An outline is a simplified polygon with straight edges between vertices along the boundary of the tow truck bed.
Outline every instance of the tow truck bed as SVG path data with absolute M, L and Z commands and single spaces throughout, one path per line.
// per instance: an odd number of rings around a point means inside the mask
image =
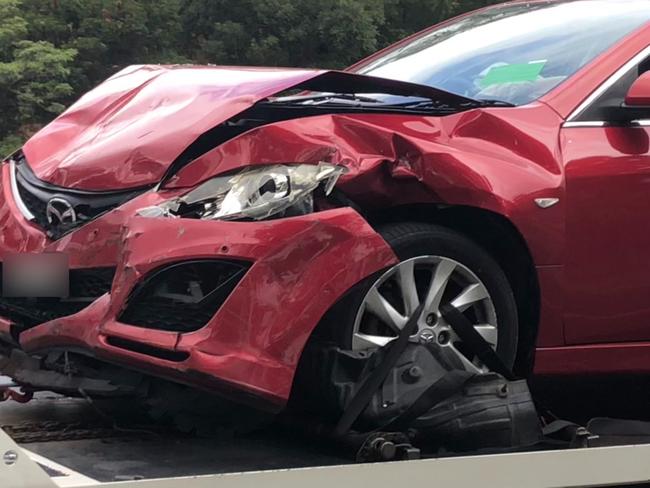
M 144 479 L 165 477 L 308 467 L 342 464 L 347 461 L 314 445 L 296 444 L 295 440 L 280 437 L 278 432 L 269 431 L 247 435 L 200 437 L 185 435 L 161 428 L 144 418 L 140 423 L 132 418 L 122 421 L 133 413 L 126 410 L 132 406 L 116 401 L 106 401 L 93 406 L 83 399 L 61 397 L 51 394 L 39 394 L 26 405 L 9 401 L 0 403 L 0 426 L 23 447 L 34 453 L 101 482 L 138 478 Z M 107 428 L 107 420 L 101 417 L 109 412 L 115 428 Z
M 134 430 L 132 422 L 128 428 L 119 426 L 121 419 L 134 414 L 124 402 L 91 405 L 83 399 L 64 398 L 49 394 L 40 394 L 28 404 L 0 402 L 0 456 L 0 486 L 12 488 L 89 486 L 93 485 L 112 486 L 115 481 L 123 482 L 119 486 L 153 487 L 254 486 L 306 486 L 314 487 L 354 486 L 393 487 L 407 481 L 412 485 L 429 484 L 434 480 L 438 486 L 475 486 L 479 481 L 481 488 L 512 486 L 597 486 L 639 484 L 650 480 L 650 445 L 462 457 L 370 464 L 354 464 L 330 451 L 316 441 L 296 442 L 296 438 L 282 437 L 277 430 L 228 438 L 199 438 L 166 431 L 152 424 Z M 106 412 L 110 412 L 116 428 L 106 428 Z M 19 443 L 14 441 L 7 433 L 11 433 Z

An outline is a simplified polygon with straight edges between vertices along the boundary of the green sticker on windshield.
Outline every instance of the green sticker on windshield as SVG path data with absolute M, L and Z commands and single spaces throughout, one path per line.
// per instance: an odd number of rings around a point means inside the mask
M 518 82 L 535 81 L 540 74 L 546 63 L 546 59 L 542 61 L 536 61 L 528 63 L 514 64 L 492 67 L 479 83 L 484 88 L 493 85 Z

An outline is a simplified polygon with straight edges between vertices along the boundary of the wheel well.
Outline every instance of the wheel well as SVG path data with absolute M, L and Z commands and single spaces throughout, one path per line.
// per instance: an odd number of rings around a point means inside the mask
M 522 236 L 514 225 L 506 217 L 480 208 L 461 206 L 418 205 L 409 205 L 384 210 L 367 216 L 369 223 L 375 228 L 387 223 L 412 221 L 432 223 L 449 228 L 465 235 L 490 253 L 504 271 L 512 287 L 517 305 L 520 327 L 519 336 L 520 344 L 515 365 L 515 372 L 524 378 L 532 373 L 534 351 L 539 323 L 540 305 L 540 293 L 536 270 L 528 248 Z

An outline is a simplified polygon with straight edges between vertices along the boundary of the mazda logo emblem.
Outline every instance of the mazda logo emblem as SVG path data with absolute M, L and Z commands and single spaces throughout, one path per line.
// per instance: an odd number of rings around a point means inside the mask
M 436 338 L 436 337 L 435 333 L 431 330 L 429 329 L 425 329 L 420 332 L 419 337 L 419 342 L 422 344 L 430 344 L 434 342 Z
M 58 226 L 64 224 L 72 224 L 77 222 L 77 215 L 72 204 L 63 198 L 54 197 L 48 201 L 46 208 L 46 215 L 48 224 Z

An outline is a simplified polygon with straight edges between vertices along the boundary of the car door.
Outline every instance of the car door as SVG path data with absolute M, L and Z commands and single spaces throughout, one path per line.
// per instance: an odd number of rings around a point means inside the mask
M 569 344 L 608 343 L 650 340 L 650 112 L 631 123 L 614 123 L 608 119 L 607 107 L 621 105 L 630 86 L 644 72 L 650 70 L 650 46 L 606 82 L 564 125 L 561 131 L 561 145 L 565 162 L 567 218 L 566 222 L 567 248 L 565 267 L 566 300 L 565 305 L 565 340 Z

